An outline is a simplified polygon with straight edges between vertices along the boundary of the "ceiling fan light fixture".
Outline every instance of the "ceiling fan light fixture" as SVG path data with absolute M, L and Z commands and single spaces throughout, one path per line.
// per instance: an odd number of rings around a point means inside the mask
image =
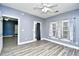
M 42 5 L 41 3 L 42 7 L 35 7 L 40 10 L 42 11 L 40 12 L 47 14 L 49 12 L 53 12 L 52 8 L 55 7 L 56 7 L 56 5 L 52 5 L 48 3 L 42 3 Z M 57 12 L 59 11 L 54 11 Z
M 42 10 L 42 12 L 46 13 L 48 10 L 47 6 L 46 8 L 45 6 Z

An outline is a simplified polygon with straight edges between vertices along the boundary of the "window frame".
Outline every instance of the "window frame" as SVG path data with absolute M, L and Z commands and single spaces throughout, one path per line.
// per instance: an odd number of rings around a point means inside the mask
M 62 32 L 61 36 L 62 34 L 62 39 L 60 40 L 68 41 L 69 43 L 70 39 L 70 31 L 69 24 L 69 20 L 62 20 Z M 63 24 L 64 22 L 68 22 L 68 28 L 69 34 L 68 38 L 63 38 L 63 34 L 64 36 L 63 31 L 64 31 L 63 27 L 64 25 Z
M 70 30 L 71 32 L 70 24 L 70 20 L 60 20 L 58 21 L 50 22 L 50 24 L 49 28 L 50 26 L 49 30 L 49 34 L 50 38 L 57 39 L 64 41 L 70 42 L 71 41 L 70 38 L 71 38 L 70 33 L 71 35 Z M 64 38 L 62 37 L 63 35 L 63 25 L 64 27 L 63 23 L 66 22 L 68 22 L 68 28 L 69 34 L 68 38 Z M 56 24 L 56 33 L 57 37 L 55 36 L 53 36 L 53 31 L 52 33 L 53 29 L 53 26 L 51 25 Z
M 57 26 L 58 26 L 57 22 L 50 22 L 49 34 L 50 37 L 54 39 L 59 39 L 55 36 L 53 36 L 53 24 L 56 24 L 56 34 L 58 31 L 57 30 Z

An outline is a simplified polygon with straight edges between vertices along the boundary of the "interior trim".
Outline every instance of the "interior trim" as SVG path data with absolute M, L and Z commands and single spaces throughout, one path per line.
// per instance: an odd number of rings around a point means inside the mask
M 62 45 L 72 48 L 77 49 L 79 50 L 79 47 L 68 44 L 60 42 L 59 42 L 52 40 L 45 38 L 42 39 L 45 40 L 56 43 Z
M 20 18 L 12 15 L 4 14 L 1 16 L 5 16 L 18 19 L 18 34 L 17 45 L 19 45 L 20 39 Z
M 0 47 L 0 54 L 2 51 L 2 47 Z
M 31 41 L 22 42 L 20 43 L 19 41 L 18 45 L 21 45 L 33 42 L 37 41 L 35 40 L 29 40 Z
M 32 39 L 34 40 L 23 42 L 22 42 L 17 45 L 21 45 L 25 44 L 37 41 L 36 39 Z M 44 40 L 44 38 L 41 38 L 41 40 Z

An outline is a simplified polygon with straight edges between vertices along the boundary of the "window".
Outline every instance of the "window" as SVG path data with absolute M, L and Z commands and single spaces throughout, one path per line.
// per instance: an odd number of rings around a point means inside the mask
M 69 21 L 68 20 L 64 20 L 63 22 L 62 20 L 62 38 L 67 39 L 69 38 Z
M 69 20 L 63 20 L 59 21 L 53 22 L 50 23 L 50 27 L 49 34 L 51 38 L 61 39 L 65 40 L 69 40 L 70 33 L 68 32 L 70 32 L 69 27 Z
M 57 22 L 51 22 L 50 27 L 50 33 L 49 33 L 51 37 L 56 38 L 57 38 Z

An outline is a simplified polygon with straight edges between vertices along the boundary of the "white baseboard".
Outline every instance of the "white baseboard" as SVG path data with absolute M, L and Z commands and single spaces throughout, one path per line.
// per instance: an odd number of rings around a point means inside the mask
M 0 47 L 0 54 L 2 50 L 2 47 Z
M 20 45 L 21 45 L 29 43 L 36 41 L 36 39 L 32 39 L 34 40 L 23 42 L 17 44 Z M 44 38 L 41 38 L 41 40 L 44 40 Z
M 46 38 L 41 38 L 41 40 L 44 40 Z
M 33 40 L 29 41 L 18 43 L 18 45 L 21 45 L 29 43 L 36 41 L 37 40 Z
M 62 45 L 72 48 L 77 49 L 79 50 L 79 47 L 68 44 L 60 42 L 59 42 L 52 40 L 45 38 L 42 39 L 45 40 L 56 43 Z

